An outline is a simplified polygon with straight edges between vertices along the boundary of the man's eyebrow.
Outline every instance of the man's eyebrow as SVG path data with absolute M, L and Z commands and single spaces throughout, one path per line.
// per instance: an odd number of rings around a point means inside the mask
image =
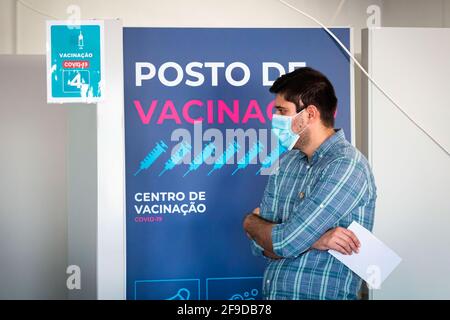
M 280 109 L 284 109 L 284 107 L 279 105 L 275 105 L 274 107 Z

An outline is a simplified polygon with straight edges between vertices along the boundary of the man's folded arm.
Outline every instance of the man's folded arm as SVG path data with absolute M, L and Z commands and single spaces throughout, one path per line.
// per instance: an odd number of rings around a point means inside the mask
M 289 220 L 284 223 L 278 224 L 273 226 L 271 231 L 272 249 L 276 255 L 287 258 L 291 258 L 296 257 L 310 249 L 315 242 L 324 234 L 338 223 L 340 219 L 348 215 L 359 204 L 365 193 L 368 187 L 364 170 L 355 160 L 346 158 L 339 158 L 330 163 L 323 173 L 322 177 L 303 201 L 302 205 L 299 206 L 298 212 L 294 212 Z
M 274 200 L 274 190 L 273 192 L 276 175 L 271 175 L 265 188 L 261 203 L 259 207 L 254 209 L 253 213 L 256 213 L 259 217 L 265 221 L 273 223 L 276 218 L 276 214 L 271 210 L 272 204 Z M 271 259 L 278 259 L 273 253 L 271 253 L 266 250 L 261 246 L 251 237 L 250 245 L 252 253 L 256 256 L 260 256 Z M 262 209 L 260 213 L 260 208 Z
M 252 215 L 247 218 L 244 226 L 247 232 L 258 245 L 265 249 L 267 253 L 279 258 L 294 258 L 308 250 L 323 234 L 336 225 L 340 219 L 348 214 L 358 205 L 367 189 L 367 184 L 364 171 L 354 159 L 340 158 L 329 164 L 323 173 L 321 178 L 313 188 L 310 193 L 299 207 L 297 212 L 293 212 L 289 220 L 280 224 L 274 224 Z

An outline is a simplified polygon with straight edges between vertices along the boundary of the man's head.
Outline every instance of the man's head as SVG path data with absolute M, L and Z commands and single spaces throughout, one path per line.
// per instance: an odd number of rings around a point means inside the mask
M 296 134 L 301 132 L 301 136 L 294 148 L 302 149 L 310 143 L 314 136 L 320 136 L 328 132 L 334 128 L 334 117 L 337 106 L 337 100 L 334 89 L 330 81 L 320 72 L 308 67 L 304 67 L 295 70 L 278 78 L 270 88 L 270 92 L 276 94 L 275 104 L 276 114 L 287 116 L 295 116 L 292 121 L 292 129 Z

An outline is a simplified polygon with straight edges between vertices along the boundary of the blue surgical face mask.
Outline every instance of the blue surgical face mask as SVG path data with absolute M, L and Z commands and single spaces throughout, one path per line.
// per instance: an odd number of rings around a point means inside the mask
M 301 134 L 306 130 L 307 126 L 306 126 L 298 133 L 292 132 L 292 123 L 294 119 L 302 113 L 305 109 L 293 116 L 285 116 L 274 114 L 272 120 L 272 131 L 278 139 L 281 146 L 282 146 L 288 150 L 292 150 L 296 143 L 299 139 Z

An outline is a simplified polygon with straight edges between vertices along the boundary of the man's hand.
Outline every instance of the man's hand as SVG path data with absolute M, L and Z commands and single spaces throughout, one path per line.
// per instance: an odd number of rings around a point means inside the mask
M 315 242 L 312 246 L 313 249 L 322 250 L 327 250 L 331 249 L 339 252 L 345 255 L 351 255 L 353 252 L 358 253 L 359 251 L 360 243 L 358 239 L 355 234 L 351 231 L 342 227 L 339 227 L 331 229 L 321 236 L 319 240 Z
M 247 215 L 244 219 L 243 225 L 244 229 L 246 232 L 247 237 L 250 239 L 252 239 L 248 232 L 247 233 L 248 217 Z M 251 213 L 252 214 L 259 216 L 260 216 L 260 208 L 258 207 L 254 209 Z

